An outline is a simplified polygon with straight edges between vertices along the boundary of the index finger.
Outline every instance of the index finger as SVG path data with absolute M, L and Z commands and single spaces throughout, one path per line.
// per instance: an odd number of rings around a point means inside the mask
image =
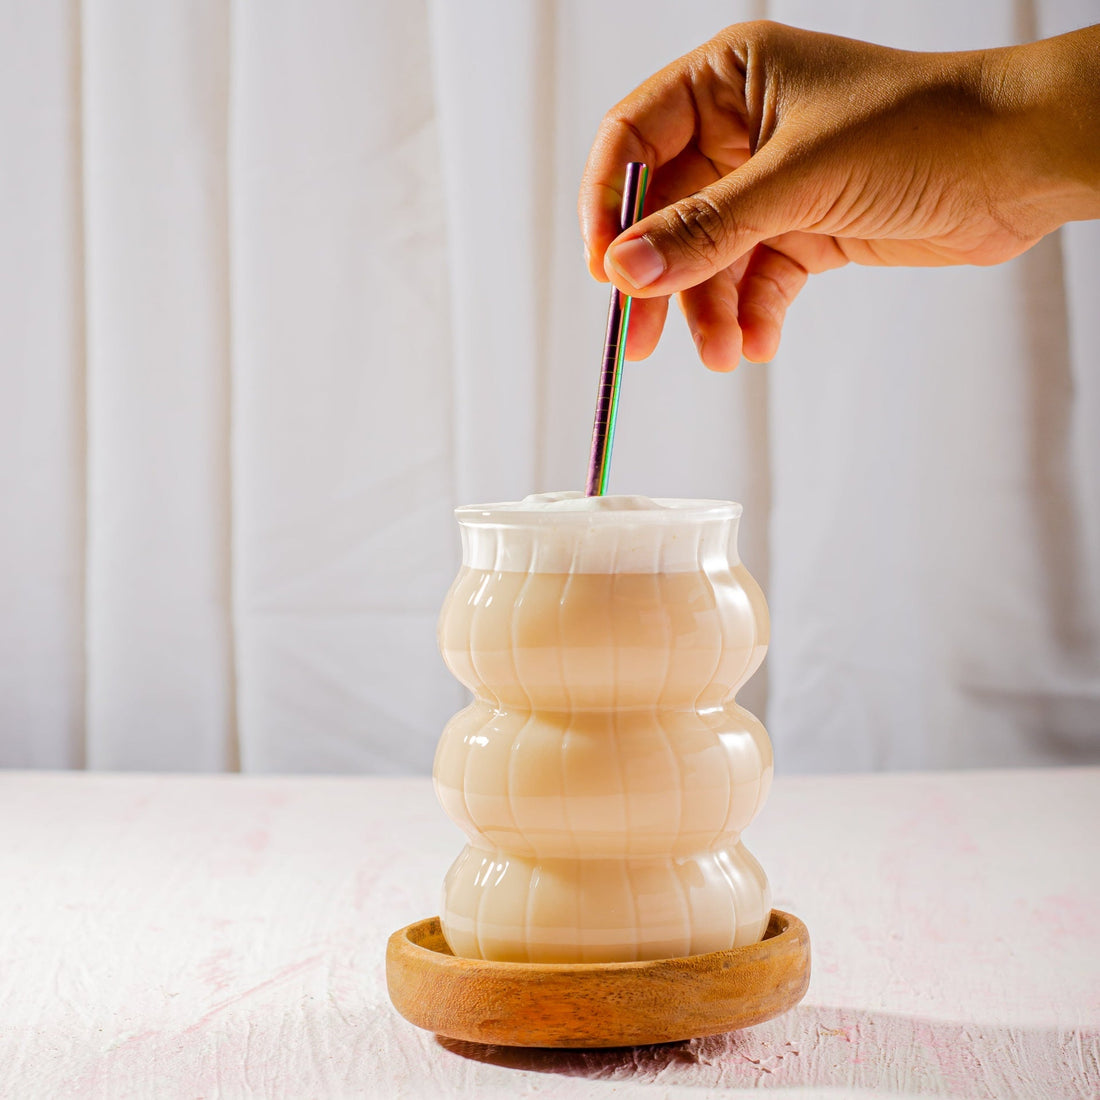
M 621 232 L 619 220 L 626 163 L 639 160 L 649 166 L 651 174 L 677 156 L 693 138 L 696 125 L 696 116 L 686 68 L 687 58 L 682 58 L 651 77 L 607 113 L 601 123 L 585 166 L 578 203 L 578 214 L 592 276 L 606 282 L 603 266 L 603 256 L 608 246 Z

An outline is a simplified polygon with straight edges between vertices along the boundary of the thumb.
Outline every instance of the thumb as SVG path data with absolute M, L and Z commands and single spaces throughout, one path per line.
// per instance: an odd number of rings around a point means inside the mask
M 798 178 L 801 174 L 785 170 L 782 146 L 773 139 L 740 167 L 709 186 L 655 212 L 622 233 L 608 248 L 603 263 L 608 278 L 623 292 L 636 297 L 666 296 L 699 284 L 730 265 L 762 241 L 807 226 L 805 188 Z

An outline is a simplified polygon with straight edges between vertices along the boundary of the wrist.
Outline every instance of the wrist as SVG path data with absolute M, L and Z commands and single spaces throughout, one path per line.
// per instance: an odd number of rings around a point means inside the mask
M 1056 223 L 1100 217 L 1100 26 L 1008 49 L 985 51 L 982 62 L 983 95 L 996 113 L 1011 157 L 1021 171 L 1014 181 L 1019 199 L 1032 206 L 1038 219 Z

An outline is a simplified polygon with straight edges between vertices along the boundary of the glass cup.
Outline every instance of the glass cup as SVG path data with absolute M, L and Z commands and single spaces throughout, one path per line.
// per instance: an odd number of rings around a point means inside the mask
M 742 506 L 729 502 L 548 494 L 519 502 L 458 508 L 464 562 L 443 606 L 438 635 L 445 662 L 475 698 L 444 728 L 433 774 L 439 802 L 470 839 L 445 879 L 441 922 L 449 946 L 459 956 L 500 961 L 565 963 L 645 960 L 699 954 L 755 942 L 764 935 L 771 907 L 768 881 L 739 836 L 763 804 L 772 776 L 772 748 L 761 722 L 734 701 L 737 690 L 759 668 L 767 648 L 769 621 L 763 594 L 737 557 L 736 534 Z

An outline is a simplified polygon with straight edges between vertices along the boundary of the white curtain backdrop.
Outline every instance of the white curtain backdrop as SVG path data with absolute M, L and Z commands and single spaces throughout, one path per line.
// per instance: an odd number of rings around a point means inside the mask
M 913 49 L 977 48 L 1052 34 L 1100 20 L 1098 0 L 705 0 L 619 4 L 572 0 L 405 0 L 77 2 L 0 0 L 0 766 L 273 771 L 426 771 L 442 724 L 463 699 L 435 652 L 434 616 L 458 563 L 452 506 L 583 483 L 607 293 L 586 277 L 574 210 L 579 173 L 601 114 L 647 75 L 731 22 L 760 16 Z M 653 359 L 627 370 L 613 472 L 615 491 L 738 498 L 746 507 L 741 549 L 773 606 L 772 654 L 741 699 L 765 717 L 785 772 L 1100 761 L 1100 223 L 1071 225 L 1016 261 L 994 269 L 844 270 L 813 279 L 791 312 L 778 360 L 721 377 L 704 372 L 677 316 Z

